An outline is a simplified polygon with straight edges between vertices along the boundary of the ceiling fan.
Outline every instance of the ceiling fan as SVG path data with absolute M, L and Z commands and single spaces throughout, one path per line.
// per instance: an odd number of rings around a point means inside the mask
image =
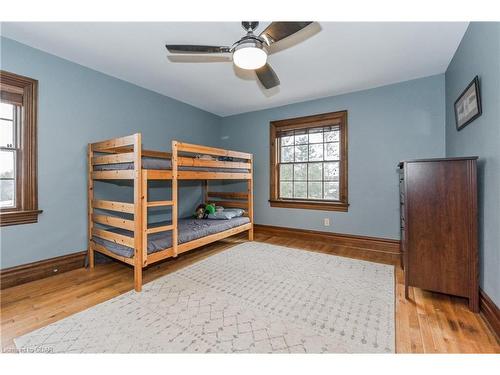
M 268 47 L 272 44 L 286 38 L 308 26 L 311 22 L 273 22 L 263 31 L 259 35 L 255 35 L 253 31 L 257 29 L 259 22 L 253 21 L 244 21 L 241 26 L 248 33 L 231 46 L 183 45 L 166 44 L 166 49 L 173 54 L 227 54 L 231 53 L 234 64 L 242 69 L 255 70 L 257 77 L 264 87 L 268 89 L 278 86 L 280 82 L 276 74 L 267 62 L 268 51 Z

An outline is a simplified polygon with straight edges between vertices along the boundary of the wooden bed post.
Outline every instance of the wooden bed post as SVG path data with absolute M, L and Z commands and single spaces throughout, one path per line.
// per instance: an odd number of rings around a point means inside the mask
M 248 240 L 253 242 L 254 238 L 254 228 L 253 221 L 254 223 L 253 212 L 253 155 L 250 161 L 250 179 L 247 180 L 247 190 L 248 198 L 247 196 L 248 208 L 248 215 L 250 220 L 251 226 L 251 227 L 248 232 Z
M 142 224 L 141 222 L 142 238 L 142 267 L 146 266 L 147 262 L 148 236 L 148 181 L 147 170 L 141 170 L 141 191 L 142 195 L 141 202 L 141 208 L 142 214 L 141 218 Z
M 172 241 L 173 257 L 177 257 L 178 253 L 178 172 L 178 142 L 174 140 L 172 142 L 172 199 L 172 223 L 173 227 L 172 232 Z
M 92 160 L 93 156 L 92 144 L 89 143 L 87 152 L 88 162 L 88 175 L 87 179 L 88 195 L 88 256 L 89 266 L 92 270 L 95 264 L 94 259 L 94 253 L 92 245 L 93 216 L 93 206 L 94 190 L 94 186 L 92 174 L 93 170 Z
M 203 202 L 201 203 L 207 203 L 209 201 L 208 190 L 208 180 L 203 180 Z
M 140 230 L 142 223 L 142 202 L 143 198 L 142 193 L 142 154 L 141 156 L 142 145 L 141 134 L 138 133 L 134 135 L 133 154 L 134 152 L 134 247 L 135 251 L 134 258 L 134 285 L 135 291 L 140 292 L 142 288 L 142 278 L 143 256 L 142 229 Z

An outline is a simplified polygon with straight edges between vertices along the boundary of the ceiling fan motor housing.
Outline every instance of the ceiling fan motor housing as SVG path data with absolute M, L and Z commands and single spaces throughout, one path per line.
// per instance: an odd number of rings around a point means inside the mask
M 239 49 L 252 47 L 261 49 L 268 53 L 267 47 L 268 45 L 264 39 L 252 34 L 250 35 L 244 36 L 244 37 L 232 45 L 231 50 L 233 52 Z

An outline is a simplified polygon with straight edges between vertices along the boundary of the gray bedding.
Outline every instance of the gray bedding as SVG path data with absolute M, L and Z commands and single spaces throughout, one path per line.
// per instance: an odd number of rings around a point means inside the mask
M 171 169 L 171 159 L 144 157 L 142 159 L 142 168 L 145 169 L 166 170 Z M 95 171 L 120 170 L 130 170 L 134 169 L 134 163 L 130 162 L 128 163 L 118 163 L 99 165 L 94 166 Z
M 142 168 L 145 169 L 163 170 L 167 170 L 171 169 L 171 160 L 167 159 L 147 157 L 142 157 Z M 117 163 L 101 165 L 94 165 L 94 171 L 126 170 L 130 170 L 134 169 L 134 163 L 130 162 L 131 163 Z M 179 170 L 201 171 L 214 172 L 225 172 L 246 173 L 249 171 L 245 169 L 219 168 L 195 167 L 185 167 L 179 167 Z
M 178 243 L 184 243 L 239 226 L 243 225 L 250 222 L 249 217 L 238 217 L 228 220 L 218 220 L 182 219 L 178 221 Z M 171 247 L 172 243 L 172 231 L 166 231 L 148 235 L 148 246 L 147 253 L 149 254 Z M 134 253 L 134 249 L 124 245 L 119 244 L 94 236 L 93 239 L 94 242 L 103 246 L 114 253 L 128 258 L 132 257 Z M 132 237 L 134 233 L 123 229 L 113 228 L 108 230 L 110 231 Z M 161 226 L 171 224 L 167 222 L 162 222 L 152 226 Z

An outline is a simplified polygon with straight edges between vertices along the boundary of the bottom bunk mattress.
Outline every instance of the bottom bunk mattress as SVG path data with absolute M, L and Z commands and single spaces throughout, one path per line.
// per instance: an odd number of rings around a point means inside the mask
M 178 242 L 179 244 L 191 241 L 249 223 L 250 221 L 248 217 L 237 217 L 227 220 L 220 220 L 180 219 L 178 222 Z M 149 254 L 166 249 L 172 246 L 172 230 L 147 235 L 148 239 L 147 253 Z M 134 249 L 130 247 L 107 240 L 99 237 L 93 236 L 93 241 L 98 244 L 102 245 L 115 254 L 129 258 L 133 257 L 134 253 Z M 107 229 L 112 232 L 133 237 L 133 232 L 126 230 L 117 228 Z M 168 225 L 171 223 L 165 222 L 153 224 L 152 227 Z

